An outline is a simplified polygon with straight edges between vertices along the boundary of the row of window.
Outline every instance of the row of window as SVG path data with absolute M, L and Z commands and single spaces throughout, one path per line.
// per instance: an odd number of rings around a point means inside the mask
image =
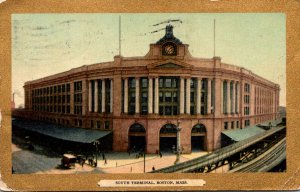
M 32 103 L 35 104 L 53 104 L 58 103 L 65 104 L 65 103 L 69 104 L 70 102 L 70 96 L 69 94 L 67 95 L 63 95 L 47 96 L 43 96 L 33 97 L 32 99 Z
M 159 77 L 159 114 L 164 115 L 177 115 L 179 107 L 179 93 L 180 95 L 179 86 L 180 77 Z M 141 114 L 148 114 L 148 78 L 141 78 L 140 81 L 141 82 L 140 87 L 140 96 Z M 136 78 L 129 78 L 128 81 L 129 86 L 128 87 L 128 114 L 135 114 L 136 88 Z M 191 106 L 190 111 L 191 115 L 196 113 L 195 108 L 196 104 L 197 80 L 196 78 L 191 78 L 190 85 L 191 89 L 190 90 L 190 104 Z M 201 93 L 202 91 L 200 102 L 204 105 L 201 108 L 201 114 L 206 114 L 207 105 L 206 107 L 207 99 L 207 80 L 201 80 L 202 88 Z M 122 110 L 124 113 L 124 82 L 123 80 L 122 87 Z M 185 87 L 187 86 L 187 82 L 185 79 Z M 186 103 L 186 93 L 184 97 Z M 154 91 L 154 84 L 153 86 L 152 86 Z M 153 106 L 154 108 L 154 101 Z M 213 87 L 210 88 L 213 89 Z M 213 101 L 213 99 L 210 100 Z
M 227 122 L 228 121 L 224 122 L 224 129 L 226 130 L 231 129 L 240 128 L 240 121 L 235 121 Z M 249 126 L 250 126 L 250 120 L 248 119 L 246 120 L 244 120 L 244 127 Z
M 227 122 L 228 121 L 224 122 L 224 128 L 225 130 L 229 129 L 229 125 L 231 129 L 238 128 L 239 128 L 240 125 L 238 124 L 240 124 L 239 121 L 235 121 Z
M 91 120 L 90 123 L 90 128 L 102 129 L 104 128 L 105 130 L 109 130 L 110 128 L 110 121 L 104 121 L 104 124 L 102 121 L 96 120 Z
M 70 85 L 69 83 L 67 84 L 56 85 L 54 86 L 41 88 L 32 90 L 32 97 L 33 97 L 52 94 L 70 92 Z

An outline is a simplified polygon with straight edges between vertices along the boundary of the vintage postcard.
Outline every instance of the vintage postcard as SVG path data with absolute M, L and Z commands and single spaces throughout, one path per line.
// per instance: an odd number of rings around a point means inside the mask
M 111 2 L 72 3 L 60 1 L 70 9 L 54 8 L 47 11 L 45 7 L 57 4 L 46 1 L 32 9 L 35 3 L 26 1 L 7 1 L 2 4 L 3 17 L 0 36 L 9 40 L 4 41 L 0 74 L 1 98 L 1 150 L 4 154 L 1 160 L 2 181 L 13 190 L 165 190 L 254 189 L 299 189 L 299 165 L 296 154 L 299 144 L 297 140 L 296 95 L 296 64 L 300 47 L 296 34 L 300 32 L 297 27 L 299 14 L 293 11 L 300 3 L 296 1 L 270 3 L 263 0 L 260 5 L 238 1 L 225 2 L 217 1 L 203 1 L 202 6 L 193 1 L 186 7 L 179 2 L 164 9 L 166 2 L 159 2 L 154 9 L 148 1 L 137 14 L 136 5 L 131 2 L 120 2 L 112 6 Z

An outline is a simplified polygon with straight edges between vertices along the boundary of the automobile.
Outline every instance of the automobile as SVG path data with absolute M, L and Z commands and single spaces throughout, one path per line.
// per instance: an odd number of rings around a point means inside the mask
M 75 164 L 77 159 L 76 156 L 75 156 L 71 154 L 63 154 L 63 158 L 61 160 L 61 166 L 64 168 L 75 168 Z

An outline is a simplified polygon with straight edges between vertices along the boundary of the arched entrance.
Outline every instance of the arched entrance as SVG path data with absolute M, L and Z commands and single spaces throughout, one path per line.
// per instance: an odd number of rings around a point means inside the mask
M 177 142 L 177 137 L 176 133 L 177 133 L 176 125 L 172 124 L 165 124 L 160 130 L 160 151 L 174 152 L 173 151 L 173 150 L 174 145 L 176 150 Z
M 202 124 L 197 124 L 192 128 L 191 135 L 191 146 L 192 150 L 206 150 L 206 127 Z
M 146 137 L 146 131 L 144 127 L 140 124 L 138 123 L 134 123 L 129 129 L 128 137 L 129 145 L 129 149 L 131 150 L 140 151 L 144 151 L 144 150 L 146 146 L 146 140 L 145 135 Z

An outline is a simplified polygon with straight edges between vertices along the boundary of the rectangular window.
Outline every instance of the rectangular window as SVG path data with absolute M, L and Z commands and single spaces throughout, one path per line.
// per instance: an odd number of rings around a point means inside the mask
M 144 115 L 146 115 L 148 112 L 148 107 L 146 106 L 142 106 L 141 114 Z
M 236 128 L 239 128 L 239 121 L 237 121 L 236 124 Z
M 173 106 L 173 115 L 178 115 L 178 110 L 177 106 Z
M 163 92 L 159 92 L 159 101 L 162 102 L 163 102 Z
M 131 92 L 130 95 L 130 102 L 135 102 L 135 92 Z
M 171 115 L 172 113 L 172 107 L 170 106 L 165 106 L 165 115 Z
M 110 124 L 109 121 L 105 121 L 105 129 L 109 129 L 110 128 Z
M 232 121 L 231 124 L 231 129 L 234 129 L 234 121 Z
M 143 88 L 147 88 L 148 86 L 148 79 L 143 78 L 142 80 L 141 78 L 142 83 L 141 81 L 142 87 Z
M 97 128 L 100 129 L 101 127 L 101 121 L 97 121 Z
M 173 92 L 173 102 L 178 102 L 178 99 L 177 92 Z
M 66 86 L 67 92 L 70 92 L 70 85 L 69 82 Z
M 142 95 L 142 103 L 147 103 L 148 99 L 148 93 L 147 92 L 143 92 Z
M 178 87 L 178 83 L 177 79 L 173 78 L 175 79 L 172 79 L 172 88 L 177 88 Z
M 62 91 L 64 94 L 65 90 L 65 85 L 62 85 Z
M 136 85 L 135 80 L 134 78 L 130 79 L 129 80 L 129 88 L 135 88 Z
M 194 103 L 195 102 L 194 99 L 195 95 L 194 92 L 191 92 L 190 95 L 190 102 Z
M 165 92 L 165 102 L 172 102 L 172 96 L 171 92 Z
M 224 122 L 224 129 L 227 130 L 228 128 L 228 122 Z
M 190 88 L 195 88 L 195 80 L 193 79 L 191 79 L 190 84 Z
M 165 79 L 165 87 L 167 88 L 171 88 L 172 86 L 172 79 Z
M 163 86 L 163 80 L 165 79 L 160 78 L 159 81 L 159 87 L 162 88 Z
M 163 115 L 164 113 L 163 106 L 159 106 L 159 115 Z
M 195 114 L 195 107 L 194 106 L 190 106 L 190 114 L 193 115 Z

